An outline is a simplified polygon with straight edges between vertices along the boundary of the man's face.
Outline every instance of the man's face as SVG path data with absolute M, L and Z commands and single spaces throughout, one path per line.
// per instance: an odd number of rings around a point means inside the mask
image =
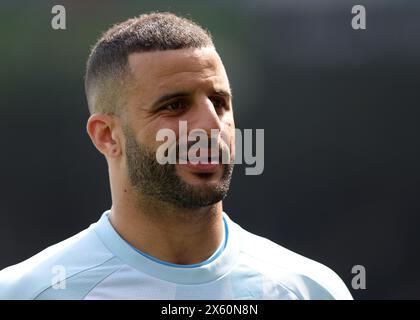
M 223 199 L 227 193 L 233 168 L 234 150 L 234 123 L 229 82 L 223 65 L 216 51 L 211 48 L 160 51 L 130 54 L 128 61 L 132 78 L 125 109 L 125 121 L 123 121 L 123 130 L 125 138 L 125 152 L 127 169 L 131 184 L 140 192 L 181 207 L 200 207 L 213 204 Z M 179 122 L 186 120 L 189 132 L 199 129 L 207 131 L 209 139 L 211 128 L 219 131 L 218 150 L 226 149 L 230 155 L 231 163 L 214 165 L 170 164 L 160 165 L 156 159 L 156 151 L 162 142 L 156 140 L 157 132 L 162 129 L 170 129 L 174 131 L 179 143 Z

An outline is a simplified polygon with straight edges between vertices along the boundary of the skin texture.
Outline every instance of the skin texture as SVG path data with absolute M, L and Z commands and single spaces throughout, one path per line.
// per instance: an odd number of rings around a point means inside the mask
M 188 130 L 203 129 L 210 135 L 210 129 L 219 129 L 224 137 L 224 142 L 219 139 L 219 143 L 230 148 L 230 155 L 234 159 L 234 122 L 229 82 L 221 60 L 214 48 L 187 49 L 134 53 L 129 55 L 128 62 L 131 78 L 126 85 L 124 110 L 120 115 L 104 114 L 93 114 L 89 119 L 87 125 L 88 134 L 96 147 L 106 158 L 108 165 L 112 199 L 110 222 L 119 234 L 127 241 L 140 250 L 161 260 L 178 264 L 189 264 L 198 263 L 210 257 L 220 244 L 223 236 L 222 201 L 205 206 L 186 208 L 150 195 L 134 185 L 130 179 L 127 161 L 127 127 L 134 142 L 154 152 L 162 142 L 156 141 L 156 133 L 163 128 L 171 129 L 178 134 L 179 120 L 188 121 Z M 175 164 L 175 173 L 185 183 L 201 194 L 211 194 L 221 184 L 224 170 L 221 164 L 212 172 L 205 174 L 185 165 Z M 182 92 L 183 96 L 156 103 L 161 97 L 176 92 Z

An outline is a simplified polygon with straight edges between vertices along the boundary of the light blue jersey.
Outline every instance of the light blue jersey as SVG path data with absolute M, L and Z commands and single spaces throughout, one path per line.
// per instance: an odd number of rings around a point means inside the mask
M 211 257 L 202 263 L 191 265 L 177 265 L 161 261 L 137 250 L 120 237 L 109 222 L 110 211 L 106 211 L 98 222 L 74 236 L 48 248 L 23 262 L 0 271 L 0 299 L 198 299 L 353 299 L 342 280 L 331 270 L 323 265 L 288 250 L 266 239 L 247 232 L 223 213 L 225 228 L 222 244 Z

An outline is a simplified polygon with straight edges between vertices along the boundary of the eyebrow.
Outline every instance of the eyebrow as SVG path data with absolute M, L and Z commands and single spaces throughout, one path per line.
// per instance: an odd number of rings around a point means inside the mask
M 232 93 L 229 91 L 223 90 L 225 89 L 221 89 L 219 90 L 213 90 L 213 93 L 219 95 L 223 96 L 230 99 L 232 98 Z
M 157 109 L 161 103 L 175 98 L 186 97 L 192 95 L 188 92 L 178 91 L 180 92 L 175 92 L 167 94 L 164 95 L 158 98 L 152 105 L 152 109 Z M 231 99 L 232 95 L 230 91 L 227 91 L 223 89 L 218 89 L 220 90 L 212 90 L 212 94 L 214 94 L 222 96 Z

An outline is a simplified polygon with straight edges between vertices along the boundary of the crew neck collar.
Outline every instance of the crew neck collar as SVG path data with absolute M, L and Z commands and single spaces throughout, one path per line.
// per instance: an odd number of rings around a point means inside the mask
M 230 271 L 236 263 L 239 250 L 238 245 L 236 225 L 232 222 L 227 214 L 223 211 L 223 217 L 225 230 L 223 247 L 218 249 L 223 251 L 217 253 L 207 260 L 197 264 L 191 265 L 179 265 L 171 263 L 166 263 L 162 261 L 143 253 L 139 252 L 128 243 L 118 234 L 109 221 L 110 210 L 104 212 L 99 220 L 94 226 L 94 230 L 106 247 L 116 256 L 125 263 L 136 269 L 149 275 L 170 282 L 181 284 L 196 284 L 209 282 L 217 279 Z

